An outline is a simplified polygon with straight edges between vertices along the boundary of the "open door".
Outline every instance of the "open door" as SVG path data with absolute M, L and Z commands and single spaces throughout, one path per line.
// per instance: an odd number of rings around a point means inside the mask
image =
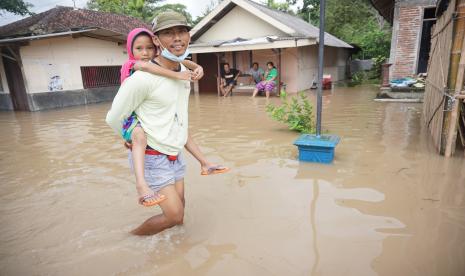
M 2 48 L 2 58 L 8 85 L 10 91 L 10 95 L 12 102 L 14 110 L 30 111 L 29 103 L 23 77 L 22 71 L 20 65 L 21 62 L 18 47 L 9 47 L 7 48 Z
M 417 74 L 420 73 L 426 73 L 427 71 L 429 56 L 431 45 L 431 33 L 433 25 L 436 23 L 435 12 L 436 8 L 425 8 L 424 10 L 422 26 L 420 45 L 419 50 L 417 70 Z
M 197 60 L 198 64 L 202 66 L 204 70 L 204 76 L 199 82 L 199 93 L 204 94 L 209 93 L 213 94 L 217 94 L 217 90 L 218 90 L 217 86 L 218 68 L 218 62 L 216 54 L 212 53 L 197 54 Z

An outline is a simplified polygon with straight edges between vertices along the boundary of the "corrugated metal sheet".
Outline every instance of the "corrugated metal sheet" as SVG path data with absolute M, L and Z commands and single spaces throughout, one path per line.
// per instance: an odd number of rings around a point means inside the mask
M 297 37 L 318 38 L 319 36 L 319 28 L 312 25 L 300 18 L 283 12 L 271 9 L 268 7 L 255 2 L 248 0 L 244 0 L 262 12 L 284 24 L 296 31 L 295 35 L 294 33 L 289 35 Z M 325 33 L 324 41 L 326 46 L 338 47 L 345 48 L 354 48 L 349 44 L 328 33 Z

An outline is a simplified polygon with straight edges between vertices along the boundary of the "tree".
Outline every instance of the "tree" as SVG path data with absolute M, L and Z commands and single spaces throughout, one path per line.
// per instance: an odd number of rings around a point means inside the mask
M 325 31 L 349 43 L 355 44 L 362 48 L 360 55 L 366 58 L 373 58 L 381 56 L 385 57 L 389 56 L 391 33 L 391 29 L 379 15 L 368 0 L 355 0 L 349 1 L 327 0 L 325 19 Z M 304 0 L 302 8 L 298 11 L 298 15 L 305 20 L 311 22 L 314 26 L 319 26 L 319 0 Z
M 1 0 L 0 3 L 0 10 L 9 12 L 14 14 L 21 15 L 31 15 L 33 14 L 29 9 L 33 7 L 33 5 L 29 3 L 22 0 Z
M 221 3 L 222 0 L 211 0 L 209 4 L 206 7 L 202 13 L 203 14 L 199 16 L 193 21 L 193 25 L 195 25 L 197 24 L 206 16 L 220 3 Z
M 298 14 L 301 18 L 315 26 L 319 26 L 319 10 L 320 0 L 303 0 L 303 4 L 302 9 L 298 10 Z
M 127 15 L 139 18 L 147 22 L 148 22 L 153 18 L 154 12 L 156 8 L 156 4 L 162 0 L 89 0 L 87 3 L 87 7 L 90 9 L 100 11 L 109 12 Z
M 291 6 L 296 4 L 297 0 L 287 0 L 284 2 L 277 3 L 275 0 L 267 0 L 265 4 L 269 7 L 276 10 L 293 14 L 292 10 L 290 8 Z
M 153 17 L 157 16 L 160 13 L 168 10 L 172 10 L 177 12 L 185 16 L 187 20 L 187 22 L 191 25 L 193 24 L 193 20 L 191 14 L 187 11 L 187 7 L 185 5 L 181 4 L 166 4 L 159 7 L 155 8 L 154 12 Z

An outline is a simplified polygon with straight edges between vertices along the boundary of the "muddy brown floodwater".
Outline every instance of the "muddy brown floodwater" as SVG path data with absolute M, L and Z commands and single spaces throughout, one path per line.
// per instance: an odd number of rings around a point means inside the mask
M 133 237 L 127 232 L 160 209 L 140 207 L 137 203 L 134 182 L 121 141 L 103 121 L 110 103 L 31 113 L 0 112 L 1 141 L 0 148 L 0 275 L 264 275 L 422 275 L 465 275 L 465 162 L 463 152 L 447 159 L 437 155 L 421 121 L 421 104 L 372 102 L 376 91 L 373 87 L 339 88 L 324 95 L 323 130 L 342 136 L 333 165 L 297 162 L 297 149 L 291 144 L 298 136 L 265 115 L 265 98 L 251 99 L 242 95 L 222 100 L 212 95 L 192 96 L 190 100 L 190 131 L 210 160 L 230 166 L 233 170 L 225 175 L 201 176 L 199 165 L 189 155 L 186 182 L 186 196 L 187 200 L 185 224 L 151 237 Z

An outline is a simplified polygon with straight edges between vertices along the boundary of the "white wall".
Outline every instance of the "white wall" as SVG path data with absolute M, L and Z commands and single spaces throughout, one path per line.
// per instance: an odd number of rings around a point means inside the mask
M 3 63 L 3 59 L 4 58 L 0 57 L 0 78 L 1 82 L 0 89 L 0 93 L 9 93 L 9 89 L 7 81 L 4 67 Z
M 240 7 L 237 6 L 228 13 L 205 33 L 195 41 L 197 42 L 195 43 L 234 39 L 239 37 L 247 39 L 267 36 L 270 35 L 286 36 L 286 34 L 274 27 L 268 23 Z
M 299 48 L 300 59 L 298 71 L 299 75 L 298 84 L 298 91 L 309 89 L 314 79 L 316 80 L 318 76 L 318 44 L 313 46 L 307 46 Z M 331 47 L 325 47 L 324 58 L 324 74 L 331 74 L 333 82 L 346 79 L 346 64 L 349 53 L 348 49 Z
M 125 45 L 118 45 L 118 43 L 83 37 L 78 38 L 66 37 L 59 38 L 55 38 L 33 41 L 27 46 L 20 47 L 20 52 L 24 70 L 26 86 L 28 93 L 47 92 L 50 78 L 55 75 L 59 76 L 63 84 L 63 90 L 68 90 L 83 89 L 80 66 L 103 66 L 120 65 L 124 63 L 127 58 L 125 50 Z
M 299 92 L 305 90 L 310 89 L 314 79 L 316 81 L 318 74 L 318 45 L 314 46 L 307 46 L 298 48 L 299 59 L 298 66 L 298 75 L 297 88 L 295 92 Z

